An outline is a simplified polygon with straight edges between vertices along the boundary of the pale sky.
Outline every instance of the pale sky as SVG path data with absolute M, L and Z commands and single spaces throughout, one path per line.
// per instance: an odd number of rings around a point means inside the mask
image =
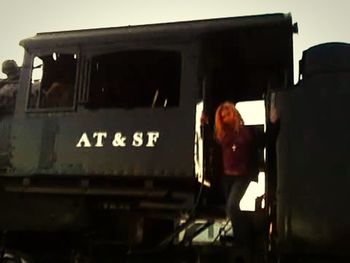
M 344 0 L 288 0 L 256 0 L 252 1 L 246 0 L 123 0 L 101 0 L 97 1 L 81 0 L 35 0 L 31 1 L 15 0 L 8 1 L 0 0 L 1 13 L 0 18 L 1 29 L 0 52 L 0 63 L 6 59 L 15 59 L 18 64 L 22 64 L 23 56 L 23 50 L 18 44 L 20 40 L 34 35 L 38 32 L 59 31 L 74 29 L 80 29 L 144 24 L 228 17 L 274 13 L 292 13 L 293 21 L 299 24 L 299 34 L 294 36 L 294 45 L 295 63 L 300 59 L 302 51 L 316 44 L 335 41 L 350 42 L 350 35 L 348 31 L 350 24 L 350 0 Z

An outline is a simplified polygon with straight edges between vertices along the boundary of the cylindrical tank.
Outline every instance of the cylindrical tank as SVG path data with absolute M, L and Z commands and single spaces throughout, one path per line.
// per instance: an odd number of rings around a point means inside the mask
M 350 114 L 350 45 L 342 43 L 328 43 L 311 48 L 304 53 L 301 65 L 301 78 L 298 84 L 292 88 L 279 93 L 277 99 L 280 117 L 280 129 L 277 141 L 277 221 L 278 243 L 281 254 L 288 255 L 294 254 L 303 255 L 326 255 L 335 256 L 348 254 L 348 245 L 350 241 L 350 214 L 347 210 L 350 199 L 349 191 L 350 181 Z

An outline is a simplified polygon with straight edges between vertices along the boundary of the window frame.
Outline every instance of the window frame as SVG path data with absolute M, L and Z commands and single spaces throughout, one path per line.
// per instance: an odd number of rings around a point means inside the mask
M 135 43 L 120 43 L 116 45 L 96 45 L 92 47 L 85 48 L 81 56 L 81 61 L 83 61 L 82 70 L 83 76 L 80 82 L 84 84 L 80 86 L 79 92 L 77 100 L 77 104 L 84 110 L 88 111 L 92 110 L 96 111 L 103 110 L 124 110 L 129 108 L 122 107 L 100 107 L 92 108 L 88 107 L 90 94 L 90 81 L 92 65 L 92 61 L 94 57 L 118 53 L 140 51 L 148 51 L 171 52 L 178 54 L 180 59 L 179 68 L 179 84 L 178 88 L 179 94 L 178 104 L 176 106 L 166 107 L 139 107 L 141 106 L 131 107 L 130 109 L 140 110 L 144 109 L 157 110 L 166 110 L 180 108 L 182 103 L 182 98 L 183 88 L 182 86 L 184 74 L 184 60 L 186 56 L 186 45 L 178 43 L 173 44 L 159 43 L 146 44 L 137 46 Z
M 78 90 L 80 90 L 81 82 L 81 72 L 82 68 L 81 59 L 81 52 L 77 49 L 68 48 L 70 49 L 59 49 L 35 50 L 30 53 L 30 62 L 28 74 L 28 82 L 26 85 L 25 108 L 25 113 L 44 113 L 51 112 L 49 113 L 64 112 L 72 112 L 76 111 L 77 105 L 77 100 Z M 54 54 L 55 53 L 76 55 L 76 64 L 75 81 L 73 89 L 73 101 L 72 106 L 66 107 L 48 107 L 30 108 L 29 106 L 30 98 L 30 94 L 32 86 L 32 76 L 34 68 L 33 69 L 34 64 L 34 60 L 36 57 L 47 56 Z

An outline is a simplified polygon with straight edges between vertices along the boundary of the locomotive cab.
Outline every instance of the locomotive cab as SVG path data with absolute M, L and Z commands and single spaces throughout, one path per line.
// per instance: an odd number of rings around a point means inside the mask
M 77 231 L 95 228 L 101 230 L 112 229 L 121 243 L 142 242 L 138 230 L 148 231 L 145 218 L 167 218 L 162 229 L 167 234 L 174 232 L 174 221 L 199 209 L 206 218 L 206 202 L 218 204 L 216 178 L 221 172 L 220 161 L 213 138 L 214 113 L 217 106 L 226 99 L 235 103 L 249 101 L 264 101 L 268 107 L 270 91 L 291 87 L 293 74 L 292 43 L 293 26 L 289 15 L 269 15 L 114 28 L 45 33 L 21 41 L 25 54 L 14 116 L 7 122 L 11 124 L 8 153 L 9 163 L 1 174 L 2 194 L 0 205 L 9 215 L 0 218 L 0 226 L 3 230 L 16 231 Z M 260 137 L 262 151 L 266 149 L 267 160 L 262 158 L 261 171 L 266 172 L 267 206 L 273 206 L 276 162 L 273 156 L 275 143 L 268 132 L 270 123 L 266 122 L 266 136 Z M 201 127 L 200 118 L 202 111 L 208 115 L 208 125 Z M 256 126 L 257 133 L 264 133 L 264 128 Z M 269 106 L 263 114 L 268 116 Z M 161 232 L 158 239 L 165 238 Z

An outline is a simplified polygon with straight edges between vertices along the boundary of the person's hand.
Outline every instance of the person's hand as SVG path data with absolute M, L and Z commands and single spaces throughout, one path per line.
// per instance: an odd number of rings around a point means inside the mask
M 200 122 L 202 126 L 205 125 L 209 124 L 208 123 L 208 118 L 206 114 L 202 111 L 201 118 L 200 117 Z
M 277 111 L 275 107 L 272 107 L 270 111 L 270 117 L 269 115 L 270 122 L 274 124 L 275 123 L 277 122 L 279 117 L 278 116 Z

